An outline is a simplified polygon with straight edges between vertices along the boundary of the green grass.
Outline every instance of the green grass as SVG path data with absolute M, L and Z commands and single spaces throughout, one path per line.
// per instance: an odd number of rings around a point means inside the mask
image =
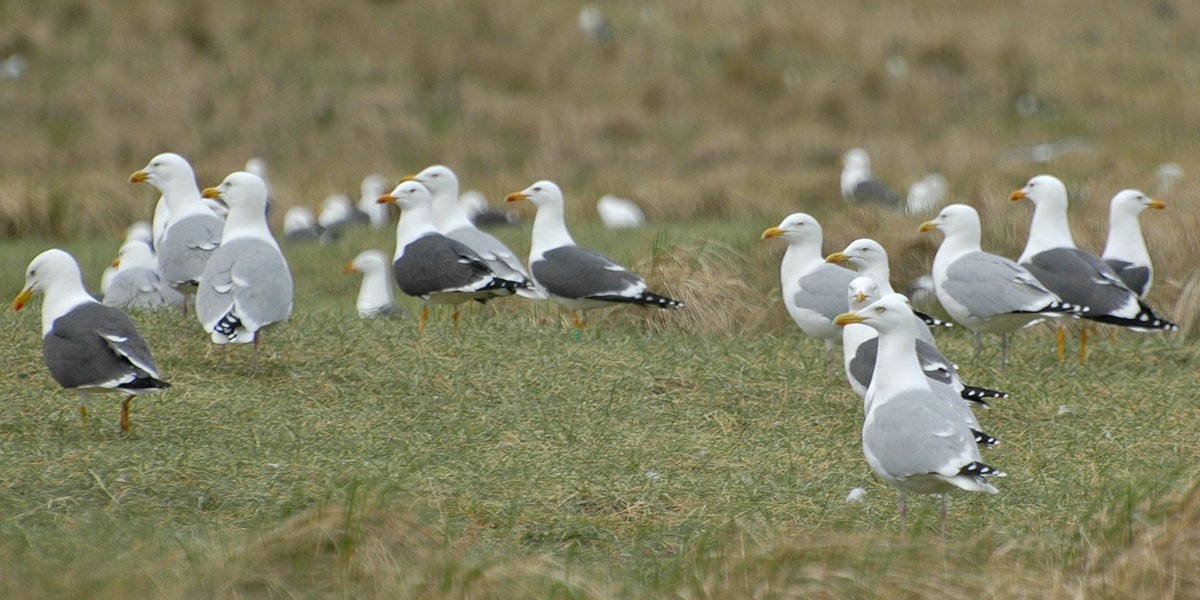
M 390 248 L 388 232 L 371 233 L 330 246 L 287 247 L 298 290 L 294 318 L 267 333 L 258 369 L 249 364 L 249 348 L 211 348 L 192 319 L 169 313 L 135 315 L 173 389 L 136 400 L 131 435 L 117 433 L 117 398 L 93 400 L 89 431 L 81 429 L 74 396 L 57 388 L 40 361 L 38 305 L 0 317 L 0 332 L 13 343 L 0 364 L 5 411 L 0 416 L 0 573 L 0 597 L 562 597 L 566 598 L 879 596 L 910 595 L 1054 595 L 1062 588 L 1099 591 L 1133 581 L 1163 592 L 1186 578 L 1154 566 L 1115 578 L 1108 569 L 1160 526 L 1177 530 L 1173 508 L 1198 480 L 1196 348 L 1159 335 L 1094 335 L 1092 357 L 1084 367 L 1056 363 L 1048 329 L 1020 334 L 1007 371 L 997 371 L 995 345 L 973 362 L 969 336 L 952 330 L 939 337 L 946 352 L 960 361 L 969 381 L 1013 392 L 979 418 L 1004 443 L 985 458 L 1009 473 L 998 496 L 953 496 L 947 540 L 938 541 L 935 500 L 915 501 L 907 538 L 898 529 L 894 492 L 873 478 L 860 453 L 861 403 L 839 375 L 825 376 L 823 347 L 796 332 L 767 288 L 755 330 L 739 335 L 689 330 L 688 309 L 667 314 L 612 310 L 579 339 L 553 305 L 512 299 L 466 312 L 456 338 L 444 312 L 418 337 L 414 320 L 361 321 L 352 314 L 357 281 L 336 271 L 362 244 Z M 593 228 L 579 227 L 578 237 L 614 255 L 647 255 L 655 242 L 674 252 L 697 234 L 734 248 L 753 222 L 668 227 L 616 240 Z M 117 243 L 97 238 L 67 245 L 94 275 Z M 25 240 L 0 246 L 6 273 L 15 273 L 48 242 Z M 867 502 L 849 505 L 844 497 L 854 486 L 868 489 Z M 21 283 L 10 276 L 0 289 L 14 296 Z M 504 232 L 517 246 L 525 231 Z

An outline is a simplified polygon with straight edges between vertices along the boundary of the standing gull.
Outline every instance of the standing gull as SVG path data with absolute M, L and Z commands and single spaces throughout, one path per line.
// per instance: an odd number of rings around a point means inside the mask
M 852 242 L 842 251 L 833 253 L 826 258 L 827 262 L 838 264 L 849 261 L 861 275 L 868 277 L 877 282 L 882 295 L 896 293 L 890 282 L 890 266 L 887 253 L 883 246 L 874 240 L 865 237 Z M 914 310 L 914 314 L 923 322 L 918 325 L 918 338 L 933 343 L 932 335 L 929 330 L 930 326 L 949 327 L 953 325 L 927 314 Z
M 986 408 L 990 398 L 1008 398 L 1007 392 L 967 385 L 962 380 L 954 363 L 944 356 L 936 346 L 918 337 L 916 341 L 915 348 L 922 370 L 931 381 L 931 387 L 935 384 L 948 387 L 964 401 Z M 843 363 L 850 386 L 855 392 L 864 398 L 872 377 L 878 350 L 877 334 L 870 328 L 862 325 L 854 325 L 843 327 Z M 850 313 L 856 311 L 886 295 L 875 281 L 869 277 L 860 276 L 850 282 L 847 298 Z M 913 324 L 918 332 L 923 324 L 919 319 Z
M 586 326 L 586 311 L 623 304 L 630 304 L 663 308 L 676 308 L 684 306 L 683 302 L 648 291 L 644 279 L 603 255 L 577 245 L 565 225 L 563 193 L 553 181 L 541 180 L 523 190 L 506 195 L 507 202 L 528 200 L 536 206 L 536 214 L 533 224 L 529 264 L 533 280 L 548 293 L 551 299 L 575 312 L 574 324 L 581 332 Z
M 390 219 L 389 205 L 378 203 L 377 199 L 388 191 L 388 180 L 381 174 L 369 174 L 360 182 L 360 197 L 358 203 L 358 212 L 367 215 L 371 228 L 381 228 L 386 226 Z
M 43 355 L 50 374 L 62 387 L 76 392 L 80 403 L 80 415 L 85 428 L 87 420 L 87 394 L 99 392 L 124 393 L 119 424 L 122 433 L 130 430 L 130 404 L 134 396 L 167 388 L 171 385 L 160 379 L 149 347 L 126 314 L 117 309 L 100 304 L 85 291 L 79 266 L 73 258 L 63 250 L 51 249 L 35 257 L 26 270 L 26 285 L 13 302 L 14 311 L 21 311 L 35 292 L 43 293 L 42 313 Z
M 898 491 L 901 528 L 906 524 L 908 492 L 941 495 L 939 522 L 944 535 L 948 493 L 955 489 L 993 494 L 999 492 L 985 478 L 1005 476 L 1003 472 L 982 462 L 974 435 L 960 413 L 935 395 L 921 369 L 914 349 L 915 333 L 913 317 L 905 297 L 893 293 L 854 313 L 846 312 L 836 317 L 835 322 L 839 327 L 861 322 L 879 332 L 879 350 L 871 385 L 865 399 L 867 411 L 863 426 L 862 441 L 865 458 L 875 474 Z
M 496 297 L 510 295 L 528 284 L 524 281 L 503 278 L 491 269 L 486 261 L 467 246 L 440 233 L 434 225 L 432 213 L 432 196 L 424 185 L 412 180 L 403 182 L 390 193 L 382 196 L 377 200 L 382 203 L 394 203 L 401 207 L 396 236 L 396 248 L 392 265 L 396 282 L 403 292 L 423 301 L 418 330 L 423 333 L 427 321 L 429 304 L 451 304 L 454 308 L 452 316 L 455 333 L 457 331 L 459 312 L 458 305 L 468 300 L 484 302 Z
M 1160 318 L 1124 283 L 1116 272 L 1099 258 L 1076 247 L 1069 228 L 1067 213 L 1067 191 L 1062 182 L 1051 175 L 1034 176 L 1022 189 L 1014 191 L 1010 196 L 1013 201 L 1028 199 L 1035 205 L 1026 247 L 1017 261 L 1065 302 L 1086 306 L 1090 309 L 1084 318 L 1098 322 L 1126 327 L 1136 331 L 1164 330 L 1172 331 L 1178 328 L 1175 324 Z M 1081 332 L 1079 363 L 1084 363 L 1086 358 L 1087 330 L 1085 326 Z M 1064 330 L 1060 327 L 1058 331 L 1058 353 L 1060 361 L 1065 359 L 1064 346 Z
M 460 203 L 458 179 L 452 170 L 443 165 L 433 165 L 414 175 L 405 177 L 401 181 L 417 181 L 426 187 L 432 197 L 432 212 L 434 225 L 443 235 L 466 246 L 483 258 L 489 268 L 501 278 L 524 283 L 517 291 L 518 295 L 531 298 L 545 298 L 543 294 L 533 288 L 529 273 L 516 255 L 498 239 L 475 226 Z
M 184 301 L 183 295 L 167 285 L 159 273 L 157 260 L 151 248 L 145 241 L 131 240 L 121 246 L 116 262 L 117 270 L 103 296 L 103 304 L 118 308 L 147 309 L 159 309 L 180 306 Z
M 1165 202 L 1148 197 L 1138 190 L 1126 189 L 1117 194 L 1111 199 L 1108 235 L 1106 245 L 1100 258 L 1113 269 L 1125 284 L 1141 298 L 1145 298 L 1152 284 L 1153 273 L 1152 264 L 1139 221 L 1138 217 L 1146 208 L 1165 209 Z
M 262 179 L 248 172 L 233 172 L 216 187 L 203 190 L 204 197 L 221 200 L 228 208 L 229 214 L 219 248 L 212 254 L 202 278 L 196 301 L 197 316 L 214 344 L 253 343 L 256 364 L 262 328 L 286 320 L 290 315 L 293 303 L 293 281 L 286 261 L 268 226 L 265 215 L 267 191 Z
M 155 156 L 143 170 L 135 171 L 130 177 L 131 183 L 145 182 L 159 190 L 167 213 L 160 240 L 156 240 L 155 250 L 162 276 L 169 285 L 185 295 L 194 293 L 209 256 L 220 244 L 224 222 L 209 209 L 201 197 L 191 165 L 182 157 L 172 152 Z
M 841 330 L 832 322 L 836 316 L 848 310 L 846 291 L 851 280 L 859 275 L 853 271 L 825 261 L 821 248 L 823 240 L 822 228 L 815 218 L 805 213 L 795 213 L 788 216 L 777 226 L 766 229 L 760 237 L 765 240 L 782 237 L 788 244 L 780 266 L 781 289 L 785 306 L 790 316 L 806 335 L 825 341 L 828 373 L 832 372 L 834 345 L 841 342 Z
M 979 216 L 974 208 L 961 204 L 951 204 L 944 208 L 933 220 L 922 223 L 919 228 L 920 232 L 943 231 L 944 238 L 935 256 L 932 267 L 935 292 L 941 304 L 954 320 L 975 333 L 975 355 L 980 354 L 982 333 L 1001 334 L 1001 365 L 1005 367 L 1007 360 L 1007 334 L 1045 317 L 1086 313 L 1086 308 L 1065 303 L 1036 279 L 1028 270 L 1007 258 L 983 252 L 981 248 L 982 231 Z
M 368 318 L 393 314 L 394 308 L 394 298 L 391 279 L 388 269 L 388 261 L 386 256 L 381 250 L 365 250 L 342 268 L 342 274 L 361 273 L 363 277 L 356 303 L 357 314 L 363 318 Z

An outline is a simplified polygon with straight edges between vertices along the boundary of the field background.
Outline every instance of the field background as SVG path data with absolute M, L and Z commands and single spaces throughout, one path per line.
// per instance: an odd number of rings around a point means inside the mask
M 55 387 L 40 363 L 37 308 L 0 317 L 9 348 L 0 366 L 0 597 L 376 597 L 755 598 L 830 596 L 1200 597 L 1200 504 L 1195 323 L 1200 300 L 1196 171 L 1200 148 L 1200 5 L 1184 2 L 599 2 L 613 26 L 608 41 L 588 36 L 576 24 L 581 3 L 423 1 L 122 3 L 0 0 L 0 60 L 19 53 L 29 64 L 20 79 L 0 79 L 0 294 L 15 297 L 28 259 L 54 245 L 77 255 L 93 288 L 126 223 L 149 216 L 156 194 L 126 179 L 159 151 L 177 151 L 192 160 L 202 185 L 212 185 L 254 155 L 268 160 L 278 223 L 286 207 L 356 190 L 368 172 L 398 177 L 439 161 L 494 201 L 543 177 L 562 184 L 575 237 L 646 274 L 654 287 L 690 303 L 682 312 L 616 310 L 595 318 L 584 340 L 571 336 L 557 307 L 513 300 L 468 312 L 456 339 L 443 314 L 418 338 L 412 318 L 365 324 L 352 315 L 356 281 L 336 268 L 366 246 L 392 251 L 391 231 L 368 231 L 325 247 L 286 247 L 298 287 L 294 319 L 267 333 L 263 364 L 252 370 L 245 349 L 211 350 L 192 322 L 170 313 L 136 316 L 173 390 L 136 403 L 132 436 L 115 434 L 116 402 L 97 398 L 90 432 L 81 431 L 73 397 Z M 876 175 L 899 190 L 934 169 L 949 177 L 952 199 L 981 209 L 987 250 L 1017 256 L 1032 208 L 1006 199 L 1032 175 L 1049 171 L 1068 183 L 1076 241 L 1098 252 L 1105 236 L 1108 199 L 1121 188 L 1140 187 L 1169 205 L 1142 217 L 1157 267 L 1150 303 L 1185 327 L 1177 336 L 1100 335 L 1087 366 L 1059 366 L 1044 328 L 1022 333 L 1006 371 L 997 371 L 994 347 L 972 361 L 968 336 L 948 331 L 943 344 L 973 382 L 1014 392 L 980 419 L 1003 443 L 987 459 L 1010 473 L 998 497 L 953 497 L 948 538 L 937 540 L 934 501 L 917 501 L 908 537 L 897 530 L 894 494 L 870 475 L 858 447 L 859 403 L 838 376 L 826 377 L 820 345 L 799 335 L 777 299 L 780 246 L 757 238 L 789 212 L 808 211 L 825 225 L 827 252 L 867 235 L 889 247 L 898 285 L 926 271 L 941 236 L 915 233 L 922 216 L 844 204 L 838 193 L 839 156 L 854 145 L 871 151 Z M 593 201 L 605 192 L 635 198 L 653 224 L 636 232 L 607 233 L 596 224 Z M 1154 169 L 1166 160 L 1182 164 L 1187 177 L 1168 192 L 1157 188 Z M 529 248 L 527 224 L 499 232 L 521 255 Z M 1061 142 L 1073 151 L 1038 162 L 1033 146 Z M 869 491 L 864 505 L 842 501 L 853 486 Z

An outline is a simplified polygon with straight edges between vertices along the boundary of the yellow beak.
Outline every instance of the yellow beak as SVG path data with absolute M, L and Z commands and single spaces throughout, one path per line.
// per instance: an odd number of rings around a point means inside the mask
M 844 262 L 850 259 L 848 256 L 841 252 L 836 252 L 831 254 L 826 258 L 826 262 L 836 264 Z
M 782 236 L 785 232 L 777 227 L 770 227 L 763 231 L 760 238 L 764 240 Z
M 1149 208 L 1156 209 L 1165 209 L 1167 205 L 1163 201 L 1155 199 L 1151 199 L 1148 205 Z
M 357 270 L 352 263 L 348 263 L 343 265 L 341 269 L 341 274 L 348 274 L 356 272 Z
M 202 197 L 209 199 L 215 199 L 220 198 L 221 194 L 217 188 L 213 187 L 209 187 L 203 189 L 201 193 Z
M 379 204 L 396 203 L 396 198 L 389 193 L 380 196 L 377 200 L 377 203 Z
M 932 221 L 927 221 L 920 224 L 919 228 L 919 232 L 923 233 L 932 231 L 936 229 L 936 224 Z
M 856 324 L 865 322 L 865 319 L 854 313 L 849 312 L 840 314 L 834 319 L 833 323 L 838 326 L 843 327 L 850 324 Z
M 135 172 L 130 175 L 129 180 L 132 183 L 138 183 L 146 181 L 148 178 L 149 174 L 143 170 L 140 170 Z
M 512 202 L 523 201 L 528 199 L 527 195 L 521 192 L 516 192 L 508 194 L 505 198 L 506 202 Z
M 855 295 L 855 301 L 861 304 L 867 299 L 867 297 L 864 293 L 860 292 Z
M 1010 195 L 1010 200 L 1015 201 L 1021 200 L 1027 198 L 1027 196 L 1023 190 L 1015 190 Z
M 19 311 L 29 302 L 33 294 L 33 290 L 28 288 L 21 291 L 13 301 L 12 305 L 14 312 Z

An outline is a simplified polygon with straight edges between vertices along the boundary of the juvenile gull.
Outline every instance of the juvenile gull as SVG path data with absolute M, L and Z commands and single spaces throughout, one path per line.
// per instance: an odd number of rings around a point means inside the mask
M 987 398 L 1006 398 L 1008 393 L 963 385 L 956 366 L 935 347 L 918 338 L 915 344 L 915 350 L 922 369 L 934 391 L 947 397 L 954 405 L 970 403 L 984 408 L 988 407 Z M 877 333 L 871 328 L 864 325 L 853 324 L 843 327 L 843 365 L 851 388 L 864 399 L 872 378 L 877 357 L 878 347 Z M 847 297 L 850 313 L 859 310 L 882 298 L 881 289 L 872 278 L 859 276 L 850 282 Z M 969 425 L 975 430 L 980 429 L 968 407 L 965 417 Z M 981 442 L 995 441 L 981 433 L 978 437 Z M 914 328 L 919 326 L 919 321 L 914 323 Z
M 454 172 L 444 165 L 432 165 L 413 175 L 405 177 L 402 181 L 416 181 L 424 185 L 432 197 L 432 213 L 434 225 L 443 235 L 468 247 L 486 262 L 487 266 L 500 278 L 522 283 L 515 293 L 524 297 L 539 299 L 545 298 L 544 294 L 534 288 L 529 274 L 519 257 L 498 239 L 476 227 L 460 203 L 458 179 Z
M 191 165 L 182 157 L 172 152 L 156 155 L 143 170 L 135 171 L 130 177 L 132 183 L 146 182 L 160 191 L 167 213 L 161 238 L 156 242 L 155 249 L 161 275 L 169 285 L 185 295 L 194 293 L 209 257 L 220 244 L 224 222 L 212 212 L 202 200 Z
M 1007 365 L 1007 334 L 1048 316 L 1074 315 L 1085 313 L 1087 308 L 1066 303 L 1043 285 L 1025 268 L 1010 260 L 981 250 L 981 226 L 979 216 L 974 208 L 961 204 L 951 204 L 944 208 L 933 220 L 922 223 L 918 229 L 922 232 L 942 230 L 944 238 L 935 256 L 932 267 L 935 293 L 943 307 L 953 319 L 975 333 L 975 355 L 979 355 L 982 333 L 1001 334 L 1002 341 L 1001 366 Z
M 204 196 L 222 201 L 228 208 L 229 214 L 219 248 L 212 254 L 202 278 L 196 301 L 197 317 L 214 344 L 253 343 L 256 364 L 262 328 L 286 320 L 292 311 L 294 288 L 288 265 L 268 226 L 265 215 L 267 191 L 262 179 L 248 172 L 234 172 L 226 177 L 217 187 L 204 189 Z
M 1082 317 L 1097 322 L 1121 326 L 1137 331 L 1165 330 L 1170 332 L 1178 328 L 1175 324 L 1160 318 L 1124 283 L 1116 272 L 1098 257 L 1076 247 L 1069 228 L 1067 213 L 1068 204 L 1066 187 L 1061 181 L 1050 175 L 1034 176 L 1022 189 L 1014 191 L 1009 197 L 1014 201 L 1028 199 L 1035 205 L 1026 247 L 1017 261 L 1065 302 L 1089 307 L 1090 311 Z M 1085 363 L 1088 329 L 1081 329 L 1079 363 Z M 1064 346 L 1064 332 L 1061 326 L 1058 330 L 1058 353 L 1060 361 L 1065 359 Z
M 440 233 L 434 225 L 432 207 L 432 196 L 426 187 L 417 181 L 409 180 L 401 183 L 390 193 L 379 197 L 379 203 L 396 203 L 401 209 L 396 232 L 396 248 L 392 265 L 396 282 L 403 292 L 423 301 L 418 330 L 423 333 L 427 321 L 429 304 L 451 304 L 454 308 L 452 319 L 456 333 L 459 316 L 459 304 L 468 300 L 485 302 L 493 298 L 510 295 L 528 284 L 524 281 L 503 278 L 490 268 L 489 263 L 467 246 Z
M 842 160 L 843 167 L 840 179 L 842 196 L 846 201 L 871 202 L 894 206 L 900 202 L 900 198 L 882 183 L 872 177 L 870 157 L 866 150 L 859 148 L 854 148 L 844 153 Z
M 815 218 L 805 213 L 793 213 L 783 219 L 778 226 L 767 228 L 760 236 L 764 240 L 782 237 L 788 245 L 781 261 L 780 274 L 782 296 L 787 311 L 799 328 L 807 335 L 824 341 L 827 360 L 827 374 L 832 372 L 834 345 L 841 343 L 841 329 L 833 324 L 833 318 L 848 310 L 846 291 L 849 284 L 858 274 L 840 266 L 826 262 L 821 249 L 823 239 L 822 228 Z
M 648 291 L 644 279 L 599 253 L 577 246 L 565 225 L 563 193 L 553 181 L 541 180 L 523 190 L 506 195 L 506 202 L 529 200 L 536 207 L 529 260 L 532 279 L 556 302 L 575 311 L 574 325 L 582 331 L 586 326 L 585 311 L 624 304 L 670 308 L 683 307 L 683 302 Z
M 939 522 L 944 535 L 948 492 L 957 489 L 994 494 L 999 492 L 986 478 L 1004 476 L 1003 472 L 982 462 L 974 435 L 960 413 L 932 392 L 927 378 L 923 375 L 914 349 L 915 337 L 914 321 L 905 297 L 893 293 L 854 313 L 846 312 L 836 317 L 835 322 L 839 327 L 861 322 L 879 332 L 879 352 L 872 381 L 865 400 L 868 407 L 863 427 L 863 452 L 874 473 L 898 491 L 901 528 L 905 527 L 908 492 L 941 495 Z
M 134 396 L 167 388 L 171 385 L 160 378 L 148 346 L 126 314 L 117 309 L 100 304 L 85 291 L 79 266 L 73 258 L 63 250 L 51 249 L 35 257 L 26 270 L 26 284 L 13 302 L 14 311 L 20 311 L 37 291 L 43 293 L 42 314 L 43 356 L 50 374 L 61 387 L 77 392 L 81 419 L 86 429 L 88 393 L 110 392 L 123 394 L 120 422 L 121 432 L 130 430 L 130 404 Z
M 184 296 L 166 284 L 159 272 L 157 260 L 151 248 L 146 242 L 139 240 L 129 240 L 120 247 L 118 258 L 113 262 L 117 267 L 117 271 L 103 295 L 103 304 L 117 308 L 146 309 L 158 309 L 176 307 L 184 303 Z
M 357 312 L 360 317 L 367 318 L 390 315 L 394 312 L 394 297 L 387 256 L 381 251 L 372 249 L 361 252 L 350 262 L 343 266 L 342 274 L 361 273 L 363 277 L 356 301 Z
M 1110 205 L 1109 227 L 1106 245 L 1100 258 L 1113 269 L 1125 284 L 1141 298 L 1145 298 L 1152 284 L 1153 274 L 1152 262 L 1143 235 L 1138 216 L 1147 208 L 1164 210 L 1165 202 L 1148 197 L 1138 190 L 1126 189 L 1113 196 Z

